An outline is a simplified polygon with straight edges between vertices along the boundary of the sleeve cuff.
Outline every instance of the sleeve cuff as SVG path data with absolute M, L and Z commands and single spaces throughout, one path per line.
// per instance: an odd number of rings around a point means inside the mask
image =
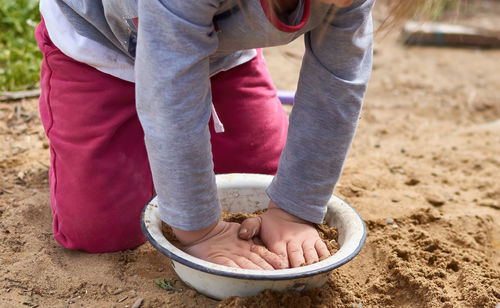
M 282 181 L 280 177 L 276 175 L 270 185 L 267 189 L 266 192 L 270 199 L 286 212 L 312 223 L 322 224 L 327 210 L 326 201 L 324 205 L 320 204 L 310 204 L 305 202 L 301 202 L 301 197 L 296 195 L 296 191 Z
M 195 212 L 187 213 L 175 210 L 169 207 L 164 205 L 160 199 L 159 204 L 160 216 L 161 220 L 170 226 L 181 230 L 188 231 L 193 231 L 202 229 L 208 227 L 216 222 L 220 219 L 222 212 L 221 206 L 217 203 L 212 206 L 208 206 L 201 209 L 197 208 Z

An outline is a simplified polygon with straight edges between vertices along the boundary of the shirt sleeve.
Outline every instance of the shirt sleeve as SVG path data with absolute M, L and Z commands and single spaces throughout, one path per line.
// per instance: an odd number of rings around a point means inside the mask
M 303 60 L 294 104 L 290 117 L 290 124 L 286 144 L 281 157 L 278 171 L 267 191 L 270 198 L 283 209 L 292 214 L 314 223 L 322 223 L 326 210 L 326 205 L 340 176 L 344 162 L 354 136 L 371 71 L 372 59 L 372 26 L 371 11 L 374 0 L 357 0 L 349 7 L 338 10 L 332 21 L 327 25 L 322 25 L 304 35 L 306 50 Z
M 208 226 L 219 219 L 221 211 L 217 196 L 208 125 L 211 112 L 211 95 L 208 57 L 216 51 L 218 43 L 212 20 L 220 1 L 212 0 L 138 0 L 139 24 L 135 67 L 137 111 L 145 134 L 145 141 L 157 195 L 159 200 L 161 219 L 173 227 L 185 230 L 197 230 Z

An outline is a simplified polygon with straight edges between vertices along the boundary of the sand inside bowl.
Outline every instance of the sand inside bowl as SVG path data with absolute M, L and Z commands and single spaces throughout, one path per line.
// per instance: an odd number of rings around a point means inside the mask
M 331 227 L 327 225 L 326 220 L 321 224 L 315 224 L 315 227 L 320 237 L 325 244 L 331 255 L 335 254 L 339 249 L 340 247 L 338 243 L 338 233 L 336 227 Z M 265 212 L 265 210 L 259 210 L 252 213 L 241 213 L 243 212 L 230 213 L 223 211 L 221 219 L 228 222 L 235 222 L 240 224 L 246 219 L 251 217 L 255 217 Z M 173 231 L 169 225 L 162 223 L 162 232 L 166 239 L 175 246 L 180 249 L 182 249 L 182 245 L 177 239 Z M 303 264 L 302 266 L 307 264 Z

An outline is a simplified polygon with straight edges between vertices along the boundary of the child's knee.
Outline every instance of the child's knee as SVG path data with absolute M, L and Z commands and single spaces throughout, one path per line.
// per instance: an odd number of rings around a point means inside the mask
M 97 217 L 65 217 L 63 218 L 56 214 L 54 216 L 54 239 L 65 248 L 81 250 L 91 253 L 100 253 L 113 252 L 135 248 L 145 242 L 145 238 L 140 228 L 139 217 L 125 220 L 121 219 L 115 220 L 111 217 L 107 218 Z

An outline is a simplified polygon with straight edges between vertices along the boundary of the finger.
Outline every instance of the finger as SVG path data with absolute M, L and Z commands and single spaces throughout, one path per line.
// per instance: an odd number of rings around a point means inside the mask
M 278 255 L 283 263 L 284 267 L 282 268 L 287 268 L 290 266 L 289 259 L 287 252 L 287 247 L 286 242 L 282 241 L 278 241 L 267 245 L 268 250 L 277 255 Z
M 307 241 L 302 244 L 303 253 L 305 260 L 306 264 L 312 264 L 319 261 L 319 258 L 315 248 L 315 242 Z
M 226 257 L 217 257 L 210 261 L 217 264 L 226 266 L 231 267 L 240 268 L 240 266 L 232 260 Z
M 290 267 L 295 268 L 293 267 L 298 267 L 304 264 L 305 264 L 304 254 L 302 248 L 301 244 L 295 241 L 291 241 L 287 243 L 287 248 L 288 258 L 290 263 Z
M 326 245 L 321 239 L 317 239 L 314 246 L 318 255 L 320 261 L 330 256 L 331 255 Z
M 241 256 L 236 256 L 233 260 L 238 266 L 245 269 L 262 270 L 263 268 L 254 263 L 245 257 Z
M 274 270 L 274 267 L 269 263 L 262 257 L 257 253 L 251 253 L 247 256 L 246 256 L 249 260 L 258 266 L 262 269 L 267 270 Z
M 261 219 L 258 215 L 257 217 L 253 217 L 245 219 L 242 223 L 239 230 L 239 237 L 246 240 L 251 238 L 259 234 L 260 232 L 261 223 Z
M 258 245 L 265 246 L 265 245 L 262 240 L 261 238 L 256 236 L 257 237 L 253 237 L 252 240 L 255 245 Z
M 263 246 L 259 245 L 252 245 L 250 249 L 250 251 L 256 254 L 272 267 L 271 269 L 283 269 L 288 267 L 287 261 L 286 263 L 283 258 L 273 253 Z

